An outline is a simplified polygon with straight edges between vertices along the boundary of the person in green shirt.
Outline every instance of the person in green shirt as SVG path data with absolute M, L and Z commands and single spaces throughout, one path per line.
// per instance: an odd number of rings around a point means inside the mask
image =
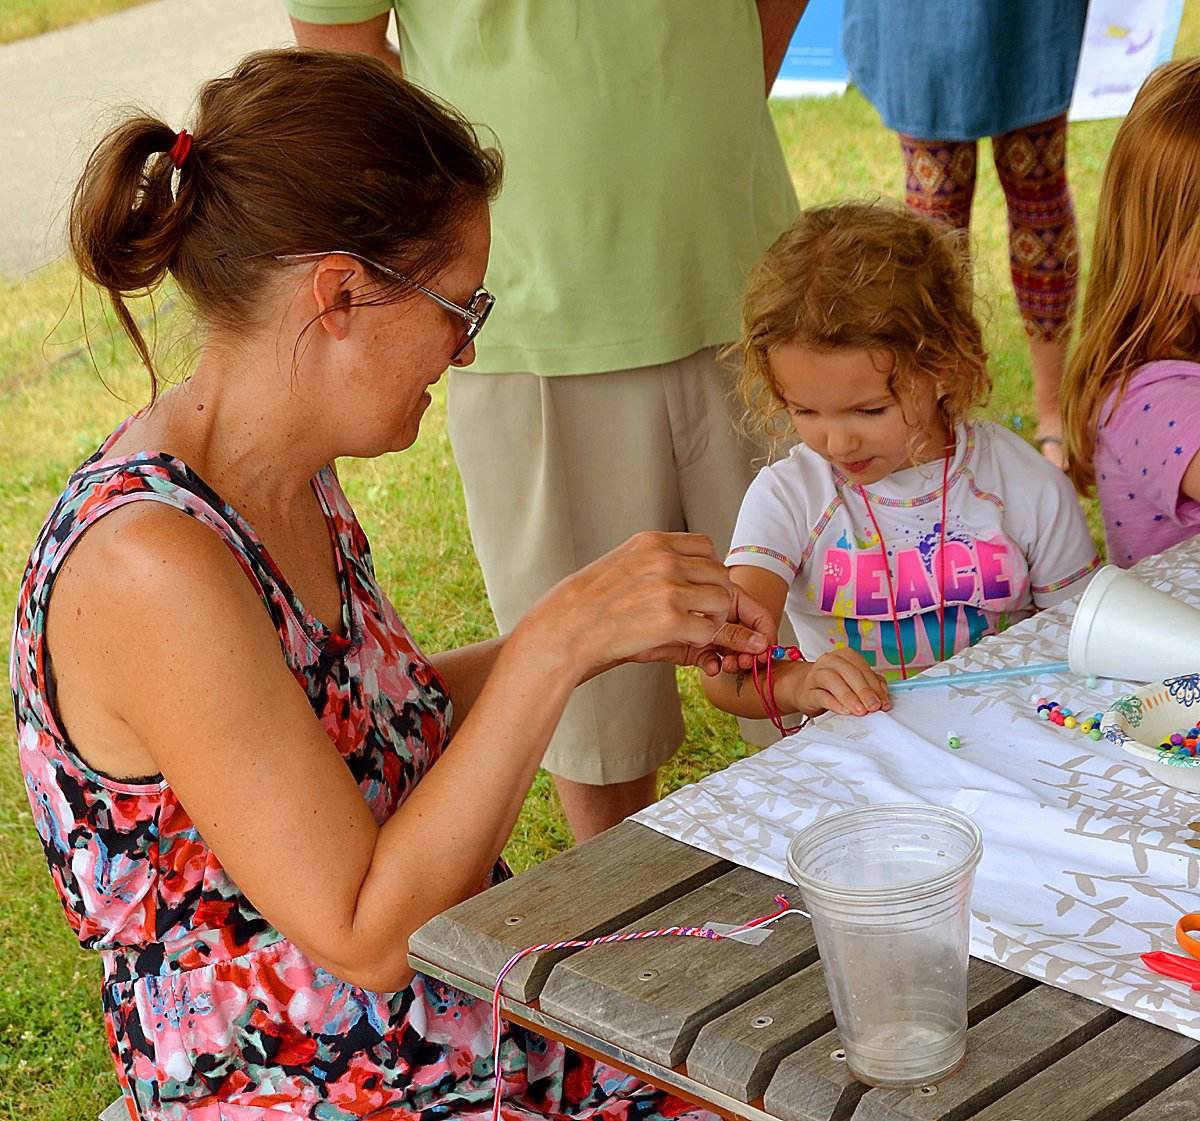
M 488 282 L 498 301 L 471 369 L 450 371 L 449 430 L 464 486 L 471 531 L 499 628 L 505 632 L 556 581 L 640 529 L 688 530 L 707 534 L 722 553 L 762 448 L 739 432 L 730 375 L 718 361 L 719 348 L 736 337 L 741 285 L 750 266 L 798 212 L 795 194 L 765 99 L 807 0 L 555 0 L 285 0 L 299 43 L 377 55 L 493 132 L 506 157 L 506 185 L 493 210 L 493 242 Z M 682 743 L 683 727 L 672 667 L 635 666 L 609 672 L 576 692 L 545 757 L 576 839 L 589 837 L 654 801 L 657 769 Z M 387 38 L 393 10 L 399 33 L 398 49 Z

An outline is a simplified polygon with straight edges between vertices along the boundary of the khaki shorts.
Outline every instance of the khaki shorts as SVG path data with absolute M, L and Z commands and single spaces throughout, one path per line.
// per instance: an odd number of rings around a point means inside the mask
M 590 375 L 541 377 L 526 373 L 487 375 L 452 369 L 448 378 L 449 432 L 464 486 L 470 530 L 497 623 L 505 633 L 547 588 L 643 529 L 707 533 L 723 560 L 739 508 L 755 469 L 765 461 L 764 449 L 739 436 L 733 423 L 742 410 L 732 390 L 732 375 L 717 364 L 712 348 L 678 362 L 652 367 Z M 543 762 L 550 772 L 579 783 L 608 784 L 630 781 L 651 773 L 672 755 L 684 738 L 673 666 L 621 665 L 575 690 Z

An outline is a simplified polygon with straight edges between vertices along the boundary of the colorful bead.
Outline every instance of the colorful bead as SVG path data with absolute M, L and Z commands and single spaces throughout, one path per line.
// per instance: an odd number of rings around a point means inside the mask
M 1064 706 L 1061 702 L 1040 696 L 1031 699 L 1036 706 L 1036 714 L 1037 718 L 1070 730 L 1076 730 L 1093 740 L 1099 740 L 1103 738 L 1100 727 L 1104 714 L 1098 711 L 1089 716 L 1082 714 L 1076 715 L 1073 709 Z M 1188 738 L 1195 738 L 1194 749 L 1200 757 L 1200 730 L 1193 736 L 1189 731 Z M 1161 750 L 1175 751 L 1177 746 L 1164 740 Z M 1180 745 L 1184 744 L 1186 738 L 1181 735 L 1179 741 Z
M 961 741 L 956 732 L 950 731 L 947 735 L 947 744 L 950 749 L 958 749 L 961 745 Z

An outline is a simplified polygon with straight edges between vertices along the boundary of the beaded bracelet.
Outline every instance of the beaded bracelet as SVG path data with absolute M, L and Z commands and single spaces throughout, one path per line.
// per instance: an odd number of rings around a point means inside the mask
M 801 715 L 799 723 L 793 727 L 787 727 L 774 696 L 774 684 L 773 665 L 776 660 L 806 661 L 799 647 L 774 645 L 769 648 L 764 674 L 765 687 L 759 676 L 759 664 L 756 658 L 753 664 L 753 678 L 767 717 L 775 729 L 785 736 L 799 731 L 810 721 L 807 716 Z

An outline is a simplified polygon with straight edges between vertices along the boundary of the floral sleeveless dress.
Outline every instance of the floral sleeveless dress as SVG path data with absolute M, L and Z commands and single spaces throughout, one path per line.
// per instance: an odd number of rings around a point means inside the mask
M 490 1007 L 423 974 L 398 994 L 372 993 L 340 980 L 310 961 L 259 914 L 231 881 L 161 776 L 121 782 L 94 771 L 75 753 L 57 721 L 44 634 L 47 605 L 57 571 L 82 532 L 104 514 L 134 500 L 163 502 L 203 522 L 223 539 L 257 589 L 279 635 L 281 652 L 381 824 L 439 757 L 446 741 L 452 707 L 441 678 L 418 649 L 376 581 L 367 541 L 330 467 L 313 479 L 334 542 L 343 599 L 343 635 L 330 632 L 301 606 L 250 526 L 180 460 L 159 453 L 104 459 L 119 430 L 71 478 L 38 537 L 22 582 L 10 661 L 20 758 L 33 817 L 69 922 L 83 945 L 100 950 L 104 963 L 103 1003 L 109 1042 L 127 1105 L 137 1119 L 208 1121 L 306 1117 L 327 1121 L 487 1114 L 494 1091 Z M 617 1071 L 531 1033 L 509 1027 L 502 1042 L 505 1116 L 641 1118 L 710 1116 Z M 153 676 L 152 636 L 148 636 L 148 662 L 134 670 Z M 287 870 L 286 838 L 280 838 L 280 871 Z

